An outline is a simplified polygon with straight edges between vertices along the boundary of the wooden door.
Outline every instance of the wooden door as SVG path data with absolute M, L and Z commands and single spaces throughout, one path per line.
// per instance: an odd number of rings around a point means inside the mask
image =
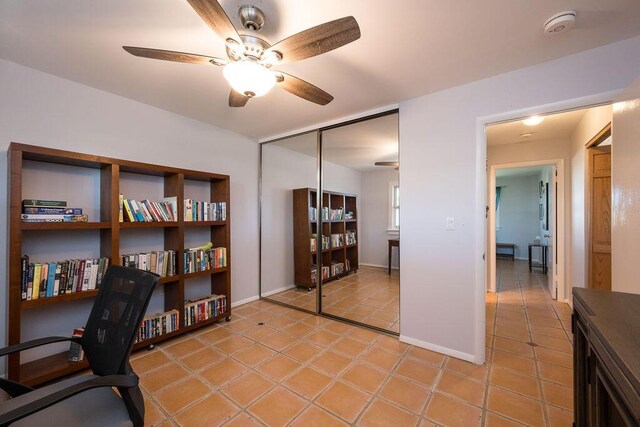
M 589 162 L 590 206 L 590 229 L 589 268 L 589 287 L 602 290 L 611 290 L 611 165 L 611 146 L 599 146 L 588 149 Z

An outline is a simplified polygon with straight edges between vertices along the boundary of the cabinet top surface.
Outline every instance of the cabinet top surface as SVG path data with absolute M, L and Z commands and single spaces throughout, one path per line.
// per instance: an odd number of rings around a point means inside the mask
M 626 293 L 602 291 L 587 289 L 573 288 L 573 296 L 588 313 L 587 321 L 593 331 L 603 343 L 613 358 L 625 372 L 628 379 L 636 390 L 640 391 L 640 340 L 640 295 Z

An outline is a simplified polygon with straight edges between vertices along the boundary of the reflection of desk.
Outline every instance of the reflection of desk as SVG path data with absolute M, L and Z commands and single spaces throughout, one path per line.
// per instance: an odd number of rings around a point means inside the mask
M 544 274 L 547 274 L 547 254 L 548 246 L 543 244 L 534 244 L 528 244 L 528 253 L 529 271 L 531 272 L 533 268 L 542 268 Z M 532 263 L 532 247 L 540 247 L 542 254 L 542 263 Z
M 392 252 L 392 247 L 397 247 L 398 249 L 398 266 L 399 264 L 399 258 L 400 254 L 399 247 L 399 239 L 389 239 L 388 242 L 388 273 L 390 276 L 391 272 Z

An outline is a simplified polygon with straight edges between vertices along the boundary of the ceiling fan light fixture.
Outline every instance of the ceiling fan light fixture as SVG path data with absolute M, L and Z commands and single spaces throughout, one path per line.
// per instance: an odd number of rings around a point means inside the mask
M 544 120 L 544 116 L 532 116 L 522 121 L 523 124 L 527 126 L 535 126 L 539 124 Z
M 259 97 L 268 93 L 276 85 L 276 77 L 274 73 L 265 67 L 253 61 L 247 60 L 244 61 L 232 62 L 224 66 L 223 75 L 232 88 L 237 92 L 248 97 Z

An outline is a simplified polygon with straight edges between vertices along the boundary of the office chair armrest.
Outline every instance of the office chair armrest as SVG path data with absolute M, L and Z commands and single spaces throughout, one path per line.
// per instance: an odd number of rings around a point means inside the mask
M 22 343 L 10 346 L 0 349 L 0 357 L 13 353 L 18 352 L 32 348 L 54 343 L 68 341 L 72 341 L 77 342 L 81 344 L 81 337 L 66 337 L 56 336 L 54 337 L 50 337 L 40 338 Z
M 101 387 L 114 387 L 127 388 L 136 387 L 140 381 L 136 375 L 109 375 L 100 377 L 90 377 L 86 380 L 50 394 L 42 398 L 9 411 L 3 412 L 0 405 L 0 426 L 5 426 L 30 415 L 78 394 L 91 389 Z

